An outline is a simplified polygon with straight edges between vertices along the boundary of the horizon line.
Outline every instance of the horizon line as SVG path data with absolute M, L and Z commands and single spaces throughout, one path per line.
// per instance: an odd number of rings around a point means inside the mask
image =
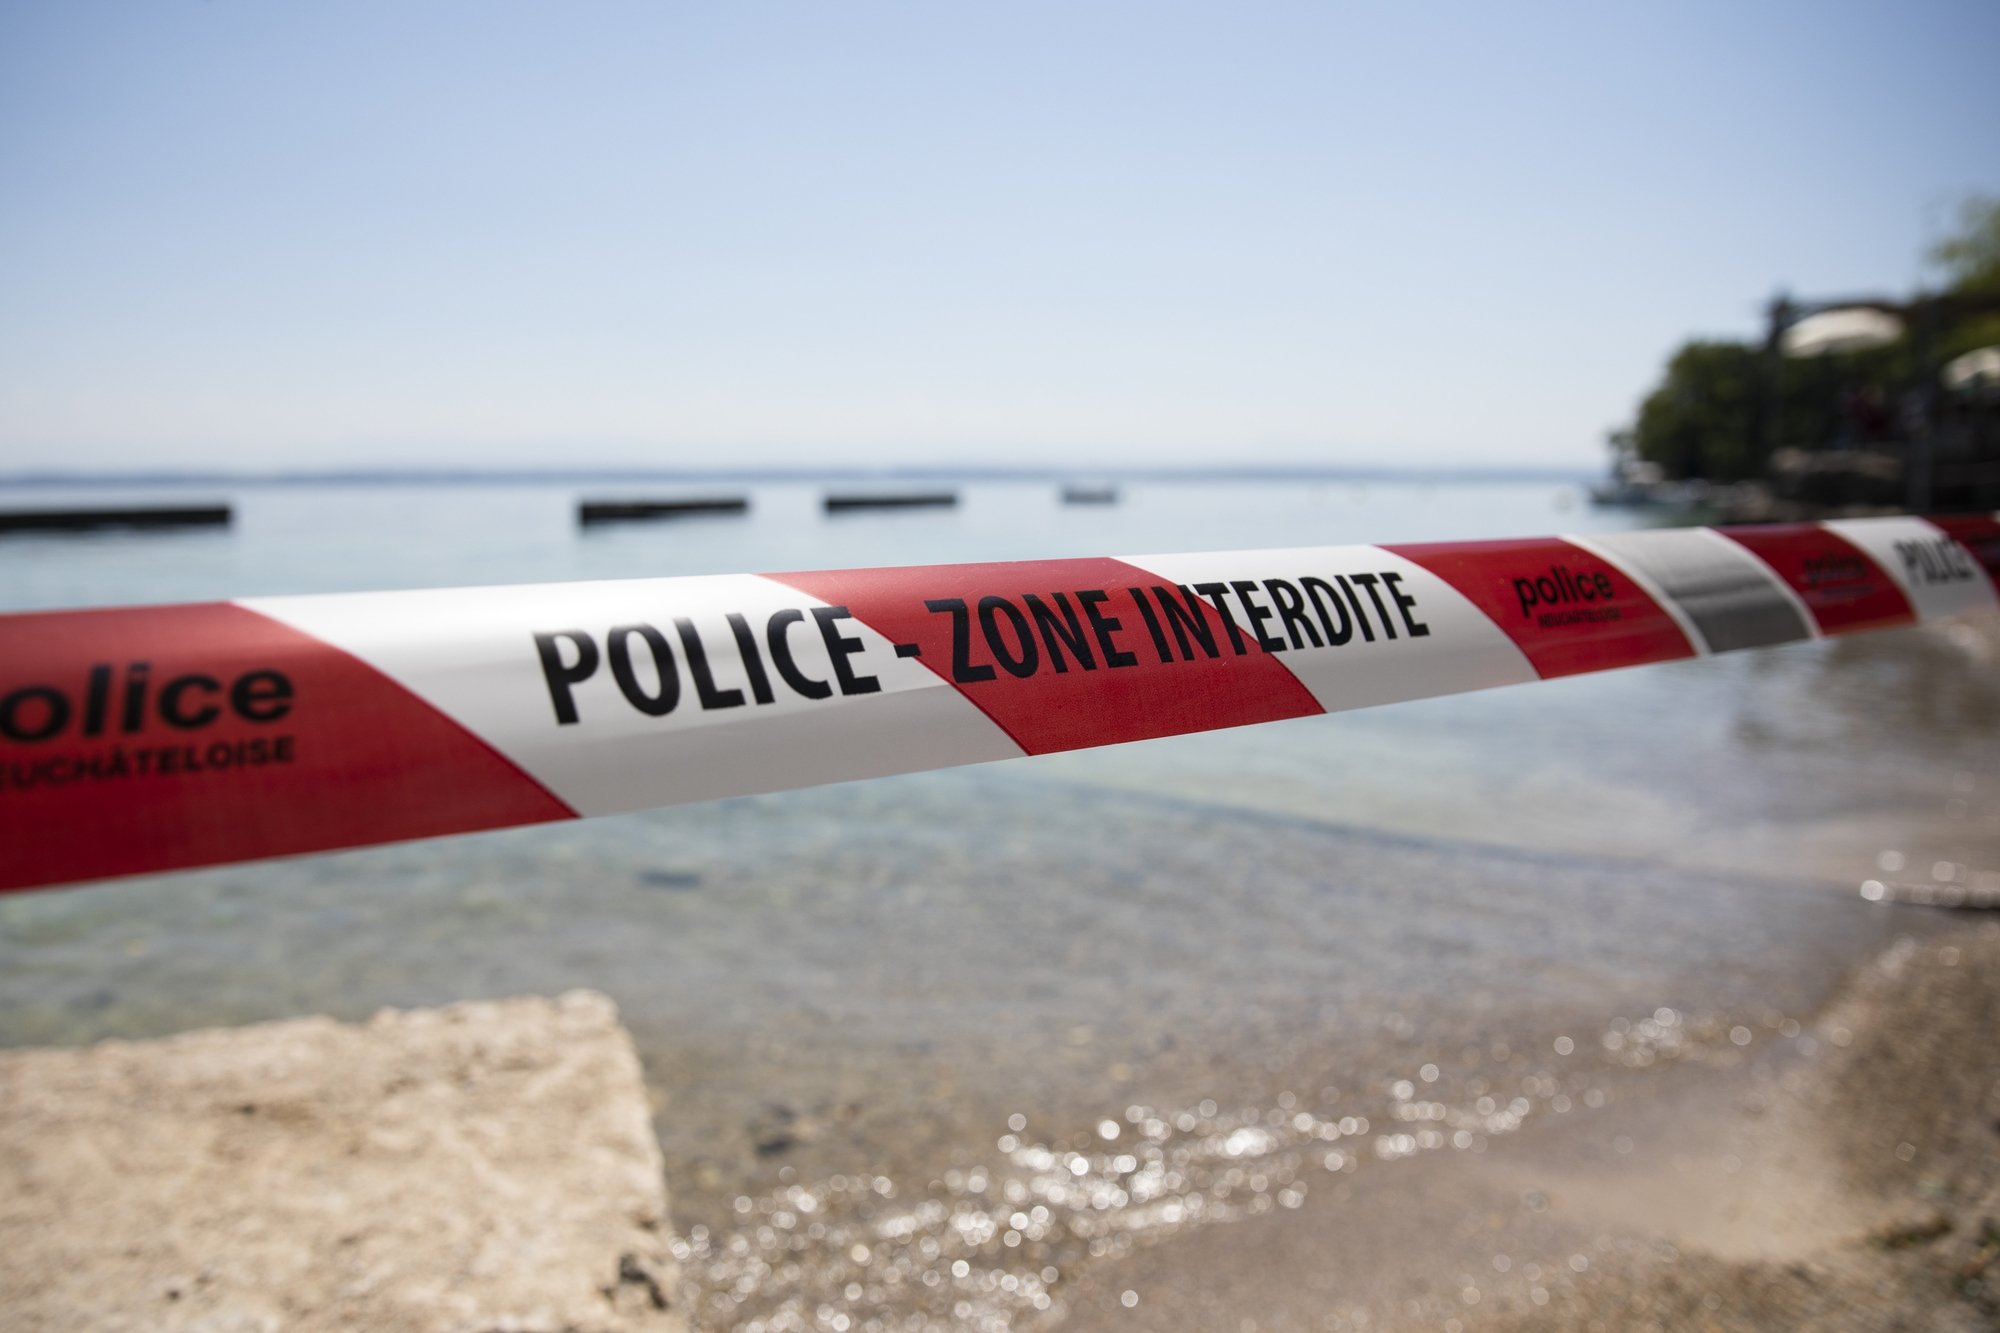
M 1143 465 L 1088 467 L 972 465 L 782 466 L 718 468 L 598 467 L 340 467 L 263 470 L 235 469 L 29 469 L 0 473 L 0 487 L 141 485 L 432 484 L 479 482 L 503 484 L 578 482 L 784 482 L 904 479 L 1026 482 L 1228 480 L 1430 481 L 1585 481 L 1597 474 L 1580 467 L 1549 465 L 1319 465 L 1277 463 L 1185 466 Z

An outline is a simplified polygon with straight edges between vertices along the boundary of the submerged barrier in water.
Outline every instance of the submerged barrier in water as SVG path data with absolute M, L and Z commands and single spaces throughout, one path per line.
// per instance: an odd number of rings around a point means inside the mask
M 827 513 L 853 512 L 880 509 L 901 509 L 957 506 L 958 500 L 957 492 L 928 492 L 922 493 L 844 494 L 831 494 L 824 497 L 823 506 Z
M 1109 485 L 1065 485 L 1059 496 L 1065 505 L 1107 505 L 1117 503 L 1119 496 L 1117 488 Z
M 222 526 L 230 525 L 232 513 L 229 505 L 203 505 L 199 506 L 154 506 L 77 509 L 31 509 L 0 512 L 0 532 L 72 532 L 111 529 L 155 529 Z
M 738 496 L 663 500 L 586 500 L 578 503 L 578 523 L 585 527 L 618 522 L 644 521 L 682 517 L 748 513 L 749 499 Z
M 1745 528 L 1675 529 L 1476 542 L 1329 547 L 245 599 L 234 602 L 0 615 L 0 889 L 13 889 L 581 817 L 1235 726 L 1999 610 L 2000 521 L 1972 518 L 1883 518 Z

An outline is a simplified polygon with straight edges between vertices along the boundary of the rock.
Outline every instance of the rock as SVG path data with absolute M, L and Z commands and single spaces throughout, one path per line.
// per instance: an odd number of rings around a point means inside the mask
M 1899 1249 L 1932 1241 L 1948 1233 L 1952 1228 L 1952 1219 L 1935 1209 L 1918 1207 L 1897 1210 L 1868 1232 L 1871 1243 L 1885 1249 Z
M 676 1333 L 684 1329 L 668 1232 L 666 1191 L 637 1058 L 606 997 L 577 991 L 555 1000 L 526 998 L 379 1015 L 362 1026 L 312 1018 L 85 1049 L 0 1052 L 0 1303 L 8 1330 L 375 1329 L 403 1333 L 512 1329 L 530 1333 Z
M 802 1135 L 802 1125 L 797 1112 L 787 1104 L 767 1102 L 759 1106 L 750 1118 L 746 1126 L 756 1153 L 760 1156 L 772 1156 L 786 1151 L 797 1144 Z
M 1981 1221 L 1977 1247 L 1962 1265 L 1958 1275 L 1962 1281 L 1980 1280 L 2000 1257 L 2000 1225 L 1990 1218 Z

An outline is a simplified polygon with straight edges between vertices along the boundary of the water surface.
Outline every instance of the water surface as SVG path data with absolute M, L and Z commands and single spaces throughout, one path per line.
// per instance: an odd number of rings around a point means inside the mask
M 1994 639 L 1964 629 L 1893 633 L 1559 681 L 1323 718 L 593 821 L 122 882 L 0 900 L 0 1043 L 73 1043 L 316 1012 L 359 1018 L 380 1007 L 589 986 L 616 998 L 655 1085 L 670 1179 L 708 1319 L 722 1325 L 855 1328 L 912 1318 L 1005 1325 L 1060 1309 L 1062 1282 L 1127 1245 L 1248 1209 L 1284 1209 L 1312 1170 L 1381 1169 L 1404 1152 L 1461 1149 L 1640 1073 L 1602 1038 L 1651 1021 L 1650 1049 L 1734 1051 L 1733 1032 L 1782 1041 L 1846 965 L 1899 931 L 1926 929 L 1921 912 L 1860 901 L 1855 886 L 1885 872 L 1998 884 Z M 233 532 L 0 540 L 0 605 L 12 609 L 420 586 L 1532 534 L 1630 525 L 1551 484 L 1134 483 L 1115 507 L 1061 507 L 1053 485 L 970 484 L 958 510 L 823 516 L 815 485 L 750 484 L 751 514 L 578 532 L 577 495 L 716 489 L 535 486 L 246 486 Z M 1026 1205 L 1045 1209 L 1034 1236 L 1006 1223 Z M 10 505 L 66 498 L 41 491 L 0 497 Z

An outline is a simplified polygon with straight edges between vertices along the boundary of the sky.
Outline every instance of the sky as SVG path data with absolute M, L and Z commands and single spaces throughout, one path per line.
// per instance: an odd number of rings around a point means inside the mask
M 1929 276 L 1921 257 L 1967 193 L 2000 193 L 2000 4 L 1962 3 L 1399 4 L 1167 3 L 316 3 L 0 0 L 0 472 L 187 468 L 961 466 L 1600 467 L 1605 431 L 1627 421 L 1673 348 L 1689 336 L 1754 336 L 1771 293 L 1906 292 Z

